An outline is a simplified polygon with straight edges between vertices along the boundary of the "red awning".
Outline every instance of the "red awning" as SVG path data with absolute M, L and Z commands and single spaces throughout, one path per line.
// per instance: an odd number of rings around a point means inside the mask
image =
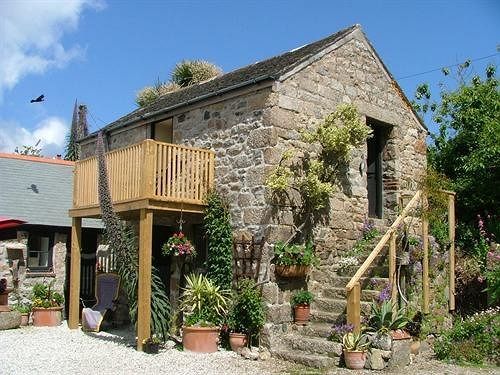
M 17 219 L 2 217 L 0 217 L 0 230 L 17 227 L 25 223 L 25 221 L 24 221 Z

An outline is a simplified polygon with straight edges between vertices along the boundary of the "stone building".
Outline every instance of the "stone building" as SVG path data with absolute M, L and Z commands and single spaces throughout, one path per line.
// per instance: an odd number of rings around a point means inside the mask
M 20 302 L 27 302 L 33 285 L 38 282 L 48 282 L 55 280 L 55 286 L 59 292 L 65 293 L 69 274 L 67 263 L 68 251 L 70 244 L 71 222 L 67 212 L 72 203 L 73 181 L 73 162 L 62 160 L 1 153 L 0 159 L 0 208 L 0 278 L 7 278 L 9 287 L 15 287 L 14 291 L 19 292 Z M 95 256 L 98 236 L 102 227 L 100 221 L 89 219 L 84 222 L 84 253 L 90 254 L 90 258 Z M 93 295 L 92 274 L 88 273 L 85 282 L 88 294 Z M 16 304 L 16 293 L 9 293 L 9 304 Z M 95 257 L 91 266 L 95 269 Z
M 327 296 L 327 288 L 333 286 L 334 270 L 339 255 L 359 238 L 364 221 L 369 217 L 380 227 L 390 224 L 400 195 L 416 191 L 415 180 L 425 171 L 427 130 L 413 110 L 409 102 L 358 25 L 355 25 L 316 42 L 163 96 L 148 106 L 138 109 L 103 128 L 110 151 L 147 139 L 208 149 L 215 151 L 215 186 L 229 202 L 235 236 L 245 235 L 263 239 L 265 243 L 259 279 L 265 282 L 263 290 L 267 305 L 268 319 L 263 337 L 266 345 L 277 348 L 283 345 L 282 335 L 290 330 L 291 312 L 289 299 L 291 290 L 306 286 L 317 293 L 317 301 L 313 308 L 313 316 L 320 322 L 331 325 L 338 300 Z M 282 154 L 286 149 L 307 150 L 311 147 L 302 141 L 300 133 L 302 129 L 311 129 L 342 103 L 353 103 L 368 125 L 373 128 L 375 137 L 355 151 L 347 171 L 347 181 L 330 199 L 329 210 L 313 229 L 316 250 L 322 263 L 310 276 L 307 283 L 292 283 L 275 278 L 272 262 L 273 244 L 279 240 L 286 240 L 294 231 L 293 211 L 289 208 L 275 206 L 265 186 L 266 178 L 279 162 Z M 94 156 L 96 137 L 95 133 L 81 141 L 83 156 Z M 202 218 L 193 218 L 192 224 Z

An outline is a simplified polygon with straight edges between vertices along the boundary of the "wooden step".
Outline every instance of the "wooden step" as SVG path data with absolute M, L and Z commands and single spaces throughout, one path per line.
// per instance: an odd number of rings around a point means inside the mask
M 308 353 L 300 350 L 288 349 L 280 349 L 276 350 L 272 350 L 271 353 L 273 357 L 297 363 L 305 365 L 309 367 L 320 368 L 328 368 L 335 367 L 339 365 L 340 357 L 330 357 L 325 355 L 315 354 Z

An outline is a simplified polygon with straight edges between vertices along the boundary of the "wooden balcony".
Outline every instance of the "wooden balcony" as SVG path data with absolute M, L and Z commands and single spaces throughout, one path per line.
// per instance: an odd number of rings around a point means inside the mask
M 144 140 L 142 142 L 106 153 L 106 158 L 111 194 L 115 211 L 124 216 L 138 214 L 140 209 L 193 212 L 198 213 L 203 211 L 205 197 L 214 184 L 215 159 L 214 152 L 207 150 L 159 142 L 151 140 Z M 71 217 L 99 217 L 101 213 L 98 198 L 98 176 L 97 157 L 92 157 L 75 163 L 74 178 L 73 207 L 69 212 Z

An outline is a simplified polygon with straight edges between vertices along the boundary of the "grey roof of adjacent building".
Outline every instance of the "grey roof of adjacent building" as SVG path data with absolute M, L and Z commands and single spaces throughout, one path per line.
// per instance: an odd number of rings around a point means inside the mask
M 68 163 L 59 163 L 42 158 L 38 161 L 33 161 L 34 158 L 11 157 L 3 153 L 0 157 L 0 216 L 22 220 L 29 224 L 70 227 L 71 221 L 68 212 L 72 205 L 73 183 L 73 165 Z M 82 225 L 91 228 L 102 228 L 101 220 L 91 219 L 84 219 Z

